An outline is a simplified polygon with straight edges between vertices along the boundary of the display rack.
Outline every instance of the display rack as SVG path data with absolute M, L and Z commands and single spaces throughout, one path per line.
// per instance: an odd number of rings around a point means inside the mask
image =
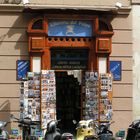
M 41 128 L 43 129 L 47 128 L 47 123 L 51 120 L 55 120 L 56 118 L 56 89 L 55 72 L 52 70 L 42 70 L 41 73 Z
M 28 117 L 29 118 L 33 121 L 40 121 L 40 73 L 38 73 L 28 72 L 27 80 L 21 82 L 21 86 L 20 91 L 21 91 L 20 98 L 20 118 L 23 119 Z
M 93 119 L 94 121 L 103 122 L 109 122 L 112 118 L 112 82 L 112 75 L 109 73 L 102 74 L 98 74 L 98 72 L 85 72 L 85 75 L 83 83 L 85 83 L 83 86 L 83 95 L 84 93 L 83 102 L 83 119 Z
M 112 108 L 112 75 L 110 73 L 106 73 L 104 74 L 100 74 L 99 79 L 99 120 L 100 122 L 104 122 L 111 121 L 112 119 L 112 113 L 113 115 Z

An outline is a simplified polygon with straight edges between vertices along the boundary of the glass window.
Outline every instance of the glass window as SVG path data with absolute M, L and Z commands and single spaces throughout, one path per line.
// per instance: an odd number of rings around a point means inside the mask
M 43 21 L 44 20 L 40 19 L 36 21 L 35 21 L 32 26 L 32 29 L 38 29 L 43 30 Z

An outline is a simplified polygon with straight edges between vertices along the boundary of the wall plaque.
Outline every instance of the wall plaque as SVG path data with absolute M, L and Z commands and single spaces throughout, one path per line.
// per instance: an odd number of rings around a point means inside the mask
M 87 68 L 88 64 L 88 49 L 76 49 L 78 50 L 72 49 L 52 49 L 51 52 L 51 68 L 55 70 L 77 70 L 81 69 L 82 70 Z
M 27 77 L 27 72 L 29 72 L 30 66 L 29 60 L 17 60 L 17 80 L 22 80 Z
M 110 61 L 110 71 L 113 75 L 113 80 L 118 81 L 122 80 L 121 79 L 121 61 Z

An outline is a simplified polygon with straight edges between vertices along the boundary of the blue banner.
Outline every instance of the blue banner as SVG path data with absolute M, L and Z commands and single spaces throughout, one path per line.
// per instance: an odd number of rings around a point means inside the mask
M 113 75 L 113 80 L 118 81 L 122 80 L 121 79 L 121 61 L 110 61 L 110 71 Z
M 30 65 L 29 60 L 17 60 L 17 80 L 22 80 L 27 77 L 27 72 L 29 72 Z
M 92 33 L 93 29 L 92 28 L 93 26 L 92 21 L 72 20 L 49 20 L 48 23 L 48 36 L 63 36 L 72 37 L 70 36 L 77 37 L 92 37 Z

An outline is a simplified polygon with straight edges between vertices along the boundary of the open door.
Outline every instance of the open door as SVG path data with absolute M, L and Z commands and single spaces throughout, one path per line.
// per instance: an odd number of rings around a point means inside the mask
M 56 109 L 57 115 L 56 115 L 58 120 L 61 120 L 59 124 L 59 127 L 62 132 L 69 132 L 73 133 L 75 132 L 71 132 L 75 130 L 76 126 L 73 122 L 73 120 L 77 120 L 75 121 L 79 122 L 81 115 L 81 86 L 78 81 L 78 79 L 73 76 L 75 75 L 68 75 L 67 72 L 57 72 L 55 73 L 56 75 Z

